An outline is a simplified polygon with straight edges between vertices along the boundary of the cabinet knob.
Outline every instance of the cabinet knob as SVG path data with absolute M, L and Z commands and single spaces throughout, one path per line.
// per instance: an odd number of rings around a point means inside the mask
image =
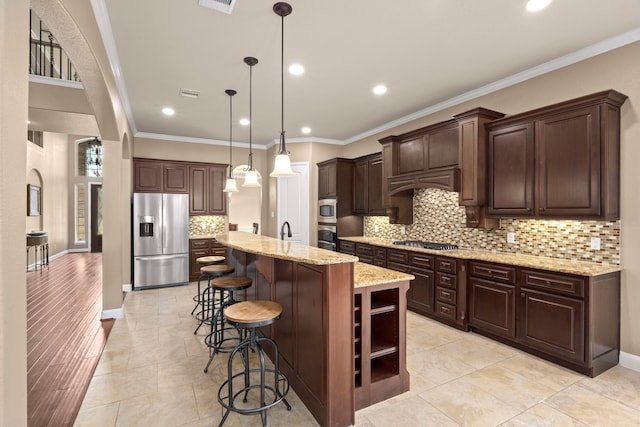
M 512 290 L 508 290 L 508 294 L 510 295 L 514 292 Z
M 540 210 L 542 212 L 546 211 L 546 208 L 542 207 L 538 210 Z
M 532 208 L 531 207 L 527 207 L 526 210 L 527 212 L 531 212 L 532 210 Z
M 549 286 L 551 285 L 551 282 L 547 280 L 545 283 L 548 287 Z
M 524 298 L 525 297 L 525 293 L 523 293 L 525 292 L 521 293 L 521 297 Z

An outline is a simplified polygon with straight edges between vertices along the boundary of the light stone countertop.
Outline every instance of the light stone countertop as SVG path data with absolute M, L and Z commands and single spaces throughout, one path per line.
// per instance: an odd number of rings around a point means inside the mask
M 586 276 L 597 276 L 622 271 L 622 267 L 618 265 L 604 264 L 590 262 L 576 261 L 545 257 L 537 256 L 478 250 L 461 249 L 455 250 L 432 250 L 396 245 L 392 245 L 394 240 L 356 236 L 349 237 L 339 237 L 339 239 L 402 250 L 427 253 L 461 259 L 484 261 L 558 272 Z
M 218 234 L 190 234 L 189 237 L 190 240 L 199 239 L 215 239 Z
M 323 265 L 347 263 L 352 263 L 358 261 L 357 257 L 350 255 L 292 242 L 280 240 L 269 237 L 241 231 L 232 231 L 224 234 L 219 234 L 215 236 L 216 240 L 223 245 L 236 249 L 255 254 L 281 259 L 317 265 Z
M 413 280 L 415 277 L 412 275 L 360 262 L 356 262 L 354 265 L 354 288 L 360 288 L 382 284 Z

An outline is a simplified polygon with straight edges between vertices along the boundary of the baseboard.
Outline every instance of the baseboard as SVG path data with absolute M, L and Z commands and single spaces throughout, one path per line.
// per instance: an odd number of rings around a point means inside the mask
M 90 252 L 90 249 L 88 248 L 78 248 L 74 249 L 68 249 L 68 252 L 71 253 L 77 253 Z
M 68 250 L 64 250 L 64 251 L 57 253 L 56 254 L 49 257 L 49 260 L 50 262 L 67 254 L 68 254 L 69 251 Z
M 123 284 L 122 287 L 123 292 L 131 292 L 133 290 L 132 285 L 133 284 Z
M 624 352 L 620 352 L 619 364 L 627 368 L 640 372 L 640 356 Z
M 113 318 L 115 319 L 119 319 L 124 317 L 123 308 L 122 307 L 115 309 L 103 310 L 101 315 L 101 319 L 109 319 Z

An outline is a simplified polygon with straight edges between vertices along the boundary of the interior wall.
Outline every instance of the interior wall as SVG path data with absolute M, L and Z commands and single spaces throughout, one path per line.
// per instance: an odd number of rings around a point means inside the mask
M 27 184 L 37 184 L 32 177 L 36 170 L 40 176 L 41 196 L 41 216 L 26 216 L 26 232 L 37 230 L 43 230 L 47 232 L 49 245 L 49 256 L 68 250 L 69 223 L 68 218 L 68 204 L 59 202 L 68 198 L 69 167 L 68 163 L 69 151 L 68 139 L 66 134 L 44 132 L 43 137 L 43 148 L 31 143 L 27 143 L 27 156 L 26 167 L 28 172 Z M 33 262 L 33 257 L 28 262 Z
M 0 1 L 0 57 L 19 60 L 4 60 L 0 69 L 0 155 L 0 425 L 22 427 L 27 425 L 26 301 L 25 244 L 25 221 L 27 160 L 26 149 L 28 98 L 27 68 L 21 58 L 25 59 L 25 36 L 29 30 L 29 0 Z
M 350 144 L 345 147 L 344 158 L 381 151 L 378 139 L 390 135 L 397 135 L 418 128 L 449 119 L 454 115 L 480 106 L 511 115 L 608 89 L 615 89 L 629 97 L 621 109 L 621 263 L 624 269 L 622 273 L 621 322 L 621 351 L 640 356 L 640 334 L 637 329 L 640 324 L 640 312 L 636 308 L 640 300 L 640 265 L 637 261 L 640 257 L 640 218 L 637 214 L 640 209 L 640 199 L 637 195 L 637 184 L 640 180 L 640 171 L 637 167 L 640 161 L 640 113 L 637 108 L 640 103 L 640 41 L 626 46 L 472 100 Z

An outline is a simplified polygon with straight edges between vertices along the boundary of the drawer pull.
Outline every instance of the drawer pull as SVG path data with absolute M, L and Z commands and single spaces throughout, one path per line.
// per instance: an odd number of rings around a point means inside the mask
M 442 306 L 441 309 L 442 312 L 448 314 L 449 314 L 450 310 L 449 308 Z
M 545 283 L 548 287 L 549 286 L 551 285 L 551 282 L 548 280 L 546 280 Z
M 441 291 L 441 295 L 446 297 L 450 297 L 452 295 L 449 292 L 445 291 Z

